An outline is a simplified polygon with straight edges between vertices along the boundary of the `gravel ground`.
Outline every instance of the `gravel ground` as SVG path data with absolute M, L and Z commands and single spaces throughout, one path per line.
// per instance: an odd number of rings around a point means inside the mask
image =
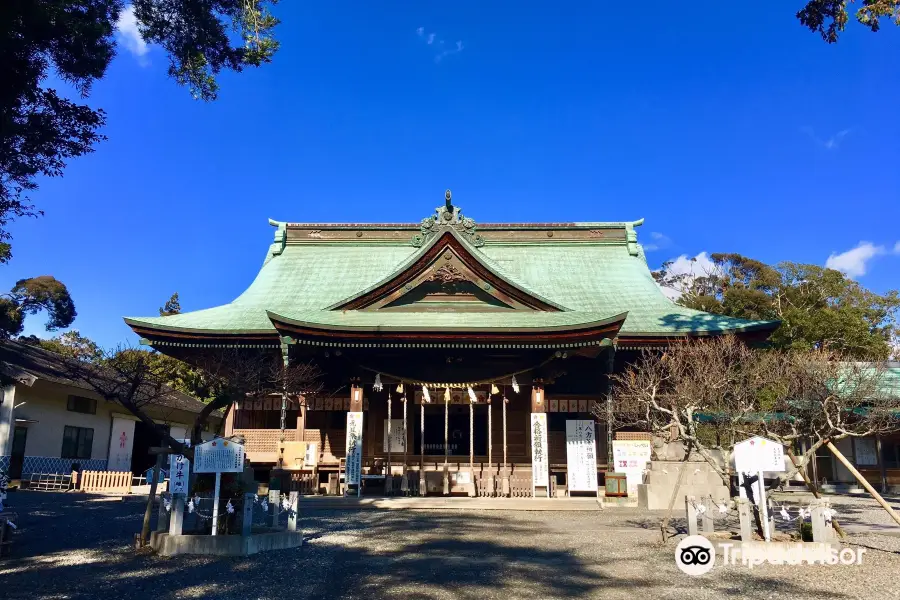
M 134 552 L 128 547 L 143 518 L 140 503 L 90 499 L 82 495 L 20 492 L 9 495 L 9 504 L 20 516 L 12 556 L 0 561 L 0 586 L 2 598 L 217 598 L 407 598 L 411 599 L 558 598 L 689 598 L 693 600 L 727 598 L 900 598 L 900 536 L 862 531 L 887 525 L 874 501 L 858 498 L 831 498 L 840 516 L 859 533 L 852 534 L 852 542 L 869 547 L 860 566 L 718 566 L 707 576 L 692 578 L 677 571 L 674 561 L 675 540 L 663 545 L 658 544 L 657 517 L 624 508 L 595 512 L 453 511 L 395 510 L 317 510 L 303 515 L 302 524 L 309 541 L 302 548 L 268 553 L 246 558 L 177 557 L 169 559 Z

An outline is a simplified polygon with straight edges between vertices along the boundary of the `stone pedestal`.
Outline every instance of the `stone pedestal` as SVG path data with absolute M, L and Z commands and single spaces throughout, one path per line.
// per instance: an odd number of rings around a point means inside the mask
M 681 506 L 685 501 L 686 496 L 693 496 L 704 501 L 711 497 L 717 504 L 729 501 L 729 490 L 707 462 L 653 461 L 647 465 L 649 469 L 645 476 L 644 483 L 638 485 L 638 506 L 643 509 L 654 510 L 667 509 L 675 485 L 678 480 L 679 468 L 683 468 L 684 472 L 676 497 L 675 506 Z

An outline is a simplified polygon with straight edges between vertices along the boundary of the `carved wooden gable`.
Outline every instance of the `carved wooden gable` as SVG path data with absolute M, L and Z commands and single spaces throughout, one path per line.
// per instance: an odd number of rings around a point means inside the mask
M 422 249 L 421 253 L 411 262 L 372 288 L 354 297 L 330 307 L 334 310 L 379 310 L 402 311 L 493 311 L 518 310 L 558 311 L 565 309 L 542 298 L 500 274 L 482 258 L 475 255 L 476 251 L 451 230 L 446 230 Z

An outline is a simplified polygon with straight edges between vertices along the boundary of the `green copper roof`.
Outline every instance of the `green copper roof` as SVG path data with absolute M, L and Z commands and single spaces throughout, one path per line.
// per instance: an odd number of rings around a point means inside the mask
M 166 330 L 212 333 L 271 333 L 275 331 L 266 311 L 292 320 L 338 326 L 415 327 L 427 322 L 439 328 L 484 321 L 499 327 L 554 327 L 601 320 L 628 313 L 619 335 L 648 336 L 695 335 L 773 327 L 773 323 L 729 318 L 680 307 L 664 296 L 652 277 L 631 224 L 626 224 L 628 239 L 568 242 L 551 238 L 527 241 L 487 240 L 480 247 L 470 246 L 470 251 L 503 278 L 563 308 L 562 312 L 538 312 L 444 313 L 436 319 L 434 313 L 380 311 L 330 311 L 325 309 L 372 287 L 406 265 L 424 249 L 412 246 L 407 233 L 393 241 L 370 243 L 353 240 L 287 243 L 284 223 L 272 222 L 276 227 L 275 241 L 270 248 L 263 266 L 247 290 L 228 305 L 165 317 L 125 318 L 130 325 Z

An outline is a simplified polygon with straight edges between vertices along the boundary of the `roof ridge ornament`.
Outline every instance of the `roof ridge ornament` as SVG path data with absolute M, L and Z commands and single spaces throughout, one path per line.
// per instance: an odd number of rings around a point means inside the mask
M 421 220 L 420 233 L 413 236 L 410 243 L 415 247 L 420 247 L 427 243 L 431 238 L 438 235 L 446 228 L 452 228 L 475 247 L 480 247 L 484 245 L 484 238 L 476 233 L 476 223 L 473 219 L 463 216 L 461 208 L 452 205 L 452 192 L 448 189 L 445 193 L 445 205 L 437 207 L 434 215 Z

